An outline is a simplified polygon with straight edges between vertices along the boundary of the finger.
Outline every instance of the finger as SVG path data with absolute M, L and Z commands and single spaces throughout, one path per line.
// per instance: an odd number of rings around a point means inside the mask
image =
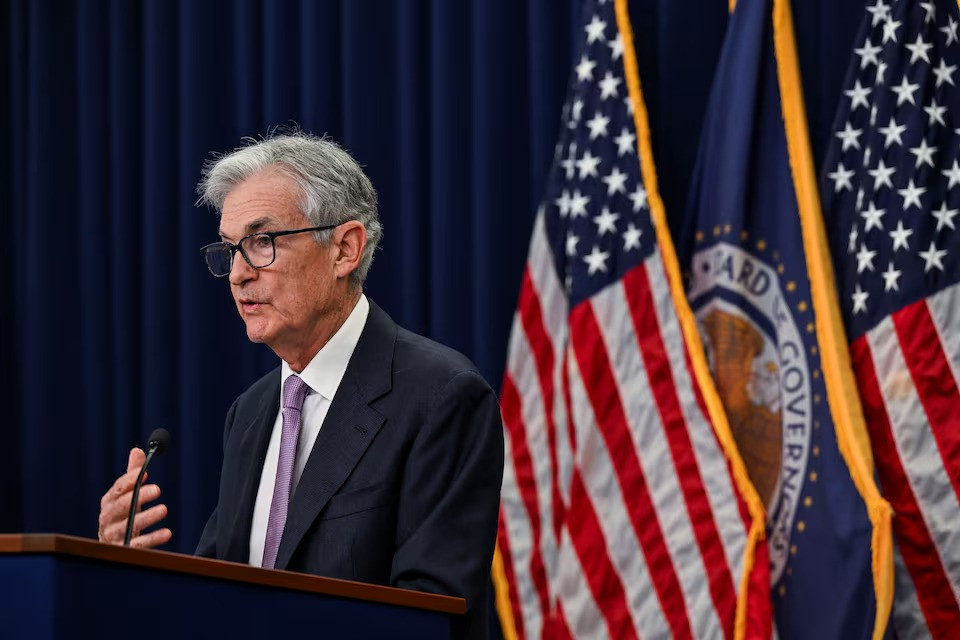
M 172 531 L 168 528 L 163 528 L 138 536 L 131 540 L 131 547 L 143 549 L 151 548 L 159 545 L 164 544 L 170 540 L 172 536 Z
M 130 501 L 133 497 L 133 492 L 128 492 L 101 506 L 100 513 L 100 518 L 98 522 L 101 536 L 109 535 L 108 532 L 118 529 L 125 530 L 127 520 L 130 516 Z M 154 484 L 150 484 L 141 488 L 137 503 L 137 511 L 141 510 L 145 504 L 152 502 L 160 497 L 160 487 Z
M 135 447 L 129 452 L 127 471 L 130 472 L 136 470 L 138 473 L 145 461 L 146 457 L 143 450 Z
M 106 502 L 115 500 L 130 492 L 136 483 L 139 474 L 139 470 L 132 470 L 119 477 L 103 497 L 101 503 L 101 507 Z M 146 481 L 148 474 L 144 474 L 144 481 Z
M 101 503 L 101 527 L 122 518 L 126 518 L 129 516 L 130 504 L 132 497 L 132 490 L 120 495 L 113 496 L 108 494 Z M 161 493 L 159 486 L 155 484 L 142 486 L 138 498 L 138 506 L 137 510 L 139 510 L 146 504 L 159 498 Z
M 134 519 L 134 531 L 136 534 L 155 525 L 164 519 L 168 513 L 168 509 L 164 504 L 156 505 L 137 514 Z
M 139 532 L 152 526 L 158 523 L 167 516 L 167 510 L 166 506 L 161 504 L 150 508 L 136 515 L 134 519 L 133 533 L 134 537 L 138 536 Z M 125 517 L 122 519 L 112 522 L 101 528 L 100 534 L 103 541 L 120 544 L 125 537 L 128 519 Z

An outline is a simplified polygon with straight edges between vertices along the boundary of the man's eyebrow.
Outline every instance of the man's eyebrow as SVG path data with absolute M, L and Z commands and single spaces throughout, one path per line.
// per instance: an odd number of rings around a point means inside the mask
M 274 219 L 268 216 L 262 216 L 264 217 L 257 218 L 247 223 L 244 228 L 244 236 L 256 233 L 267 226 L 275 223 Z M 230 237 L 221 230 L 219 230 L 219 235 L 222 240 L 230 241 Z

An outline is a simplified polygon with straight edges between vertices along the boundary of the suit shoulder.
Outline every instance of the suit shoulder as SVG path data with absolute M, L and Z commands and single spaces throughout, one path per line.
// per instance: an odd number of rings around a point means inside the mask
M 464 355 L 456 350 L 405 329 L 398 327 L 394 368 L 395 373 L 403 372 L 413 374 L 419 385 L 431 387 L 443 386 L 453 378 L 463 374 L 483 380 L 476 366 Z

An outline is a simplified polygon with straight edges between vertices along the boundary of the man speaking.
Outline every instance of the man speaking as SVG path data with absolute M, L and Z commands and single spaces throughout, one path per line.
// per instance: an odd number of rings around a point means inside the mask
M 199 188 L 202 201 L 220 212 L 220 240 L 201 249 L 212 275 L 227 278 L 250 341 L 266 343 L 280 358 L 281 365 L 238 396 L 226 415 L 219 498 L 197 545 L 197 555 L 267 567 L 411 589 L 466 598 L 469 610 L 456 635 L 480 638 L 486 636 L 487 584 L 495 540 L 503 458 L 502 424 L 495 394 L 463 355 L 402 328 L 363 294 L 363 284 L 381 235 L 374 188 L 355 160 L 332 142 L 297 132 L 254 142 L 207 164 Z M 144 460 L 143 450 L 132 450 L 127 470 L 101 499 L 99 540 L 119 544 L 123 539 L 134 480 Z M 167 515 L 166 507 L 160 504 L 138 511 L 131 546 L 149 548 L 169 541 L 169 528 L 150 529 Z M 159 498 L 159 486 L 147 485 L 140 492 L 141 507 Z

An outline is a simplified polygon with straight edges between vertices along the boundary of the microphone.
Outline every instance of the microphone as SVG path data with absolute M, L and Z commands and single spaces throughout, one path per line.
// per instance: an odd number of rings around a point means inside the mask
M 168 431 L 162 428 L 158 428 L 151 433 L 148 440 L 148 449 L 145 461 L 141 469 L 135 484 L 128 516 L 127 526 L 124 539 L 123 546 L 128 547 L 130 544 L 138 502 L 139 492 L 148 466 L 155 455 L 161 454 L 169 448 L 170 440 L 171 437 Z

